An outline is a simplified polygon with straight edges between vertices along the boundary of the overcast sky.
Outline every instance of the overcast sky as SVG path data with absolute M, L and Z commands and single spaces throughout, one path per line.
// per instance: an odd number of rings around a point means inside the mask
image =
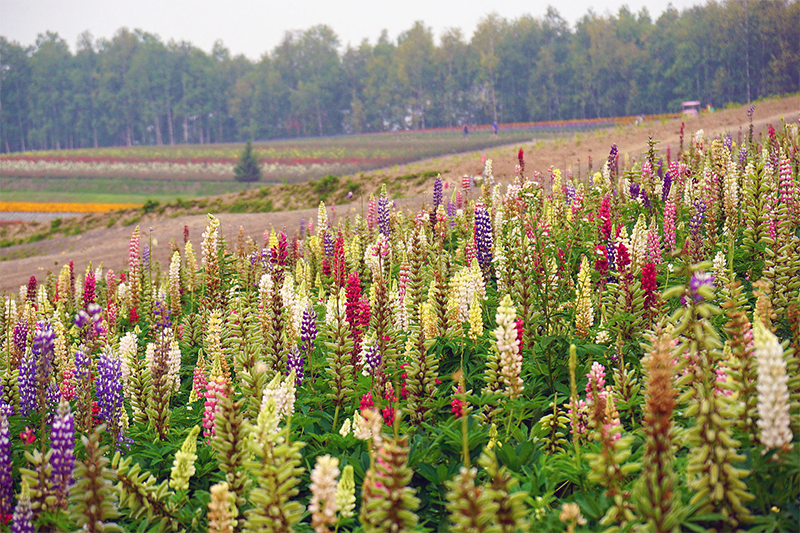
M 549 5 L 555 5 L 562 17 L 572 25 L 593 7 L 598 14 L 616 13 L 623 4 L 636 14 L 646 5 L 654 21 L 671 2 L 679 10 L 706 2 L 697 0 L 576 0 L 566 3 L 549 0 L 465 0 L 445 2 L 428 0 L 285 0 L 281 2 L 270 0 L 0 0 L 0 35 L 24 45 L 34 45 L 38 34 L 49 30 L 58 33 L 74 50 L 78 35 L 87 30 L 96 38 L 110 38 L 120 28 L 140 29 L 160 36 L 163 41 L 187 41 L 208 52 L 219 38 L 234 55 L 243 54 L 251 59 L 257 59 L 278 44 L 287 30 L 305 29 L 318 24 L 327 24 L 336 32 L 343 47 L 349 44 L 356 46 L 365 38 L 374 43 L 385 28 L 392 40 L 419 20 L 432 27 L 437 39 L 446 28 L 454 27 L 462 29 L 466 38 L 470 38 L 479 20 L 492 10 L 508 20 L 526 14 L 541 17 Z

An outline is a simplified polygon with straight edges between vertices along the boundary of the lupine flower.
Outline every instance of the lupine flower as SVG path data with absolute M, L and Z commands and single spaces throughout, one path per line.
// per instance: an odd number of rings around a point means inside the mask
M 714 279 L 713 275 L 702 271 L 698 271 L 693 274 L 690 280 L 690 295 L 695 303 L 701 302 L 705 299 L 709 299 L 713 297 Z
M 84 307 L 88 307 L 89 304 L 95 303 L 95 298 L 96 280 L 94 272 L 95 271 L 89 270 L 84 281 L 83 302 Z
M 296 377 L 296 384 L 298 387 L 302 384 L 303 376 L 304 362 L 303 353 L 295 347 L 292 347 L 287 357 L 287 375 L 294 373 Z
M 4 411 L 0 410 L 0 518 L 11 514 L 13 507 L 13 486 L 12 471 L 11 448 L 10 432 L 8 420 L 8 416 Z
M 522 358 L 519 347 L 519 341 L 515 322 L 516 318 L 516 310 L 509 295 L 505 295 L 500 303 L 496 317 L 497 326 L 495 330 L 496 344 L 499 354 L 499 361 L 500 371 L 505 388 L 505 393 L 512 398 L 517 398 L 522 393 L 523 383 L 521 376 L 522 364 Z
M 758 366 L 758 409 L 759 419 L 756 423 L 760 429 L 760 441 L 767 449 L 787 447 L 792 439 L 792 432 L 790 428 L 788 377 L 786 370 L 786 362 L 783 356 L 783 349 L 777 337 L 765 326 L 761 320 L 754 320 L 754 331 L 755 356 Z
M 443 197 L 442 184 L 442 180 L 440 175 L 437 175 L 434 183 L 433 198 L 433 206 L 432 211 L 436 211 L 438 207 L 442 204 Z
M 216 407 L 220 400 L 226 396 L 226 383 L 225 378 L 221 376 L 217 376 L 216 378 L 211 380 L 207 383 L 204 406 L 203 424 L 205 437 L 209 438 L 213 436 L 215 431 L 215 421 Z
M 181 449 L 177 451 L 175 457 L 170 477 L 169 486 L 175 490 L 188 490 L 189 486 L 189 479 L 193 476 L 196 471 L 194 464 L 198 457 L 196 453 L 197 438 L 200 431 L 200 426 L 193 426 L 183 443 Z
M 372 393 L 365 393 L 362 397 L 360 401 L 360 409 L 362 412 L 366 410 L 373 409 L 375 404 L 373 398 Z
M 343 470 L 336 489 L 336 503 L 339 510 L 339 513 L 342 518 L 348 518 L 354 515 L 355 504 L 356 500 L 355 495 L 354 470 L 352 465 L 346 465 Z
M 655 309 L 657 298 L 656 290 L 657 290 L 656 270 L 653 262 L 647 262 L 642 269 L 642 288 L 644 292 L 644 308 L 645 312 L 652 314 Z
M 378 200 L 378 226 L 380 233 L 386 237 L 390 237 L 390 207 L 384 184 L 381 189 L 381 193 Z
M 26 302 L 36 303 L 37 284 L 37 280 L 35 276 L 31 276 L 28 283 L 26 294 Z
M 312 516 L 312 526 L 317 533 L 329 532 L 328 526 L 336 523 L 336 513 L 338 509 L 336 494 L 337 494 L 337 478 L 340 473 L 338 466 L 340 460 L 327 454 L 316 458 L 316 464 L 310 475 L 311 481 L 309 488 L 312 495 L 309 503 L 308 510 Z
M 493 240 L 491 222 L 487 209 L 481 203 L 475 206 L 475 222 L 474 231 L 476 250 L 478 262 L 484 274 L 484 279 L 488 279 L 489 271 L 492 259 L 492 254 Z
M 74 448 L 75 444 L 75 427 L 74 416 L 67 401 L 63 398 L 58 406 L 57 412 L 53 418 L 50 436 L 50 445 L 52 452 L 50 463 L 52 467 L 52 480 L 56 490 L 58 499 L 64 501 L 68 495 L 68 491 L 73 480 L 72 476 L 75 462 Z
M 361 353 L 362 375 L 367 376 L 374 375 L 381 364 L 381 355 L 379 347 L 373 338 L 364 343 Z
M 27 350 L 20 363 L 18 379 L 20 398 L 20 414 L 26 416 L 33 412 L 37 411 L 39 407 L 37 391 L 37 374 L 38 361 L 36 356 L 32 350 Z
M 109 349 L 105 349 L 100 355 L 97 365 L 98 376 L 96 382 L 96 390 L 98 402 L 100 409 L 100 418 L 108 424 L 109 430 L 115 432 L 118 442 L 122 442 L 122 429 L 120 416 L 123 406 L 121 360 Z
M 34 533 L 35 528 L 32 522 L 33 518 L 33 514 L 30 497 L 29 488 L 27 482 L 23 481 L 21 494 L 16 506 L 13 514 L 11 527 L 10 529 L 11 533 Z

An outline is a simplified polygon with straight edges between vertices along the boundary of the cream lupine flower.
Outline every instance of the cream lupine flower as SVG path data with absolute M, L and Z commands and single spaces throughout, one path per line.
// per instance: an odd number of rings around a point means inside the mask
M 754 320 L 754 335 L 755 355 L 758 366 L 758 379 L 757 383 L 758 399 L 758 411 L 759 419 L 756 423 L 760 429 L 760 440 L 767 449 L 784 447 L 792 441 L 792 433 L 790 429 L 788 380 L 786 369 L 786 363 L 783 357 L 783 349 L 777 337 L 765 327 L 761 320 Z
M 468 318 L 470 327 L 469 330 L 469 336 L 473 342 L 477 342 L 477 340 L 483 333 L 483 322 L 481 301 L 477 292 L 473 293 L 473 298 L 469 310 Z
M 220 223 L 218 219 L 211 214 L 207 214 L 208 224 L 205 231 L 202 235 L 203 239 L 201 246 L 202 256 L 204 264 L 216 263 L 217 255 L 219 244 L 219 234 L 218 234 Z
M 130 375 L 130 367 L 136 357 L 138 341 L 136 334 L 133 332 L 128 332 L 119 340 L 119 351 L 121 362 L 121 368 L 123 384 L 123 390 L 126 397 L 130 397 L 129 385 Z
M 632 260 L 635 264 L 641 266 L 646 262 L 647 256 L 647 241 L 648 227 L 644 214 L 640 214 L 632 231 L 631 240 L 632 249 L 630 249 Z
M 501 302 L 496 315 L 497 326 L 495 330 L 496 344 L 499 354 L 500 371 L 505 388 L 505 393 L 512 398 L 518 398 L 523 388 L 523 381 L 521 377 L 522 363 L 522 357 L 520 351 L 515 321 L 516 317 L 516 311 L 510 296 L 505 294 Z
M 356 500 L 355 495 L 354 470 L 352 465 L 346 465 L 343 470 L 341 477 L 337 485 L 336 496 L 336 501 L 339 511 L 341 518 L 347 518 L 354 515 L 355 504 Z
M 181 297 L 180 293 L 181 285 L 181 275 L 180 277 L 181 260 L 180 253 L 176 250 L 172 256 L 169 271 L 169 286 L 170 310 L 173 316 L 176 317 L 180 315 L 181 303 Z
M 347 418 L 342 425 L 342 426 L 339 431 L 339 434 L 343 437 L 345 437 L 351 433 L 352 431 L 351 429 L 352 423 L 351 419 Z
M 338 458 L 327 455 L 317 457 L 315 466 L 310 475 L 311 480 L 310 489 L 312 494 L 309 504 L 308 509 L 312 516 L 312 526 L 317 533 L 327 533 L 331 530 L 327 527 L 336 523 L 336 513 L 338 509 L 337 500 L 337 478 L 340 474 Z
M 234 497 L 229 491 L 229 487 L 227 482 L 221 482 L 210 487 L 210 500 L 208 506 L 208 533 L 233 533 L 233 522 L 232 501 Z
M 197 262 L 195 253 L 191 241 L 187 241 L 185 247 L 184 256 L 185 254 L 185 267 L 186 271 L 184 276 L 187 284 L 187 287 L 190 292 L 194 292 L 197 287 Z
M 189 479 L 193 476 L 196 471 L 194 464 L 197 459 L 196 450 L 197 438 L 200 431 L 200 426 L 194 426 L 184 441 L 180 450 L 176 452 L 173 467 L 171 471 L 170 487 L 176 490 L 188 490 L 188 486 Z
M 592 294 L 591 271 L 587 257 L 583 254 L 578 276 L 578 292 L 577 296 L 575 318 L 577 334 L 584 339 L 587 336 L 589 328 L 593 325 L 594 317 L 594 313 L 592 303 Z
M 317 233 L 318 235 L 327 230 L 328 224 L 328 220 L 325 203 L 321 200 L 318 208 L 317 221 Z

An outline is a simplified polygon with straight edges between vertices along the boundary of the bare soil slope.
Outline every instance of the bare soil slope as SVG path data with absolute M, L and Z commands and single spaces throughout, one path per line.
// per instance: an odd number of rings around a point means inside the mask
M 663 156 L 670 145 L 673 155 L 678 149 L 681 120 L 685 121 L 685 143 L 689 143 L 693 132 L 703 128 L 707 137 L 730 131 L 736 140 L 740 133 L 746 136 L 749 123 L 746 114 L 747 105 L 695 117 L 621 127 L 544 142 L 533 140 L 526 143 L 432 159 L 376 171 L 369 176 L 371 183 L 363 192 L 367 194 L 378 189 L 382 181 L 432 169 L 440 171 L 444 180 L 455 185 L 462 175 L 476 175 L 482 171 L 481 157 L 485 155 L 493 160 L 493 174 L 500 181 L 513 177 L 519 148 L 524 149 L 527 175 L 536 170 L 545 174 L 551 166 L 586 174 L 588 159 L 592 157 L 596 171 L 607 156 L 612 143 L 616 143 L 620 153 L 639 159 L 646 150 L 648 137 L 660 141 L 658 148 Z M 49 271 L 57 272 L 65 262 L 74 261 L 76 270 L 81 273 L 89 263 L 118 271 L 126 268 L 128 242 L 133 229 L 133 225 L 89 231 L 81 235 L 49 239 L 34 243 L 0 249 L 0 289 L 0 293 L 15 291 L 33 275 L 43 280 Z M 240 226 L 259 243 L 263 243 L 263 232 L 273 227 L 294 234 L 301 220 L 316 216 L 316 208 L 268 213 L 218 214 L 224 236 L 232 243 L 236 240 Z M 199 255 L 199 246 L 207 218 L 201 215 L 157 219 L 149 215 L 140 221 L 143 245 L 149 243 L 151 236 L 158 242 L 153 248 L 153 256 L 166 270 L 169 260 L 169 241 L 173 239 L 182 244 L 184 226 L 188 226 L 190 236 Z M 797 121 L 800 110 L 800 96 L 758 102 L 755 112 L 754 123 L 757 132 L 763 132 L 768 124 L 779 125 L 782 118 L 789 122 Z M 429 198 L 432 180 L 415 184 L 403 193 L 405 198 L 396 201 L 397 207 L 415 209 Z M 343 216 L 364 209 L 361 201 L 335 207 L 335 216 Z M 299 199 L 298 203 L 307 205 L 306 199 Z

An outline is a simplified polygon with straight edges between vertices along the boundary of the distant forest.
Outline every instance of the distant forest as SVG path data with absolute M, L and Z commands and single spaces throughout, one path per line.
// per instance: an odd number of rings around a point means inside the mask
M 74 55 L 61 37 L 51 32 L 39 36 L 35 45 L 27 48 L 0 36 L 0 151 L 132 145 L 229 142 L 256 139 L 386 131 L 497 122 L 516 122 L 675 112 L 683 100 L 697 100 L 714 106 L 800 91 L 800 1 L 743 0 L 707 4 L 680 11 L 671 7 L 654 22 L 644 8 L 638 15 L 623 6 L 616 15 L 602 16 L 589 11 L 573 28 L 551 7 L 544 17 L 525 16 L 511 21 L 494 14 L 484 17 L 470 39 L 459 29 L 448 30 L 436 43 L 431 29 L 420 21 L 393 42 L 385 31 L 378 41 L 344 49 L 332 29 L 323 25 L 286 33 L 280 45 L 256 62 L 232 54 L 219 41 L 209 54 L 186 42 L 162 42 L 158 36 L 122 28 L 110 39 L 97 39 L 87 32 L 79 38 Z

